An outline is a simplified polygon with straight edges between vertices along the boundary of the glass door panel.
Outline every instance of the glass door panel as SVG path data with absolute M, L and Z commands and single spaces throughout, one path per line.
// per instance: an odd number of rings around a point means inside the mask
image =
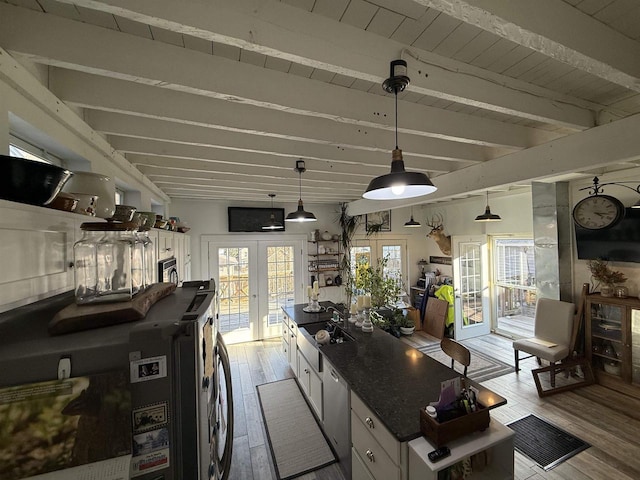
M 624 353 L 623 342 L 624 308 L 619 306 L 602 303 L 591 304 L 591 328 L 592 356 L 594 368 L 618 377 L 622 377 L 622 358 Z
M 294 306 L 295 300 L 295 253 L 293 245 L 266 245 L 266 271 L 267 275 L 264 294 L 267 300 L 263 305 L 264 311 L 260 316 L 262 320 L 262 338 L 280 335 L 283 316 L 282 307 Z
M 640 384 L 640 310 L 636 309 L 631 309 L 631 364 L 632 382 L 635 384 Z
M 233 343 L 256 340 L 258 333 L 255 324 L 255 312 L 252 316 L 252 307 L 258 295 L 252 292 L 255 288 L 253 274 L 251 249 L 255 255 L 255 246 L 233 247 L 220 246 L 215 248 L 213 252 L 217 261 L 216 269 L 219 294 L 219 313 L 220 331 L 223 335 L 226 343 Z
M 455 302 L 455 338 L 459 340 L 470 338 L 490 333 L 490 323 L 487 267 L 487 252 L 486 237 L 481 237 L 458 238 L 454 239 L 454 280 Z

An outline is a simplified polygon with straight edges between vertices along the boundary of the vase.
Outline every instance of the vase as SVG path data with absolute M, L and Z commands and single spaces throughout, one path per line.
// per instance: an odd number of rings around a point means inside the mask
M 614 285 L 608 284 L 603 284 L 601 287 L 600 292 L 602 297 L 613 297 L 615 292 L 615 289 Z
M 327 231 L 324 231 L 321 236 L 322 240 L 327 241 L 331 240 L 332 239 L 332 235 Z

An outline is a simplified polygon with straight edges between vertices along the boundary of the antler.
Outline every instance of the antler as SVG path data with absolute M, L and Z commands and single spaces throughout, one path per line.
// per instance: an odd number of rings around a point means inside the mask
M 443 224 L 443 218 L 441 214 L 436 214 L 431 217 L 431 218 L 430 222 L 427 222 L 427 226 L 431 227 L 433 230 L 442 228 Z

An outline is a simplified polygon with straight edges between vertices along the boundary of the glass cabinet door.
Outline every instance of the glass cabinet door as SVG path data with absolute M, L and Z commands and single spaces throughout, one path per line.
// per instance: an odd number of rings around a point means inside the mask
M 622 366 L 624 353 L 624 341 L 623 331 L 625 308 L 621 306 L 601 303 L 593 303 L 591 306 L 591 334 L 593 367 L 606 373 L 621 378 L 623 370 Z M 640 323 L 638 326 L 638 335 L 640 335 Z M 638 375 L 640 375 L 640 364 L 639 369 Z M 640 322 L 640 317 L 638 317 L 638 322 Z
M 640 384 L 640 309 L 631 309 L 631 363 L 632 383 L 636 384 Z

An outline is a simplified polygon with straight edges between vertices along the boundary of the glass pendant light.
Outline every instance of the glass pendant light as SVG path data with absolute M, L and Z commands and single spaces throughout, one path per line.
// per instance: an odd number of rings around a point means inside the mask
M 392 160 L 390 173 L 374 178 L 371 182 L 362 196 L 367 199 L 378 200 L 390 200 L 411 198 L 430 194 L 437 190 L 427 175 L 420 172 L 405 172 L 402 150 L 398 148 L 397 94 L 406 88 L 410 80 L 407 75 L 407 63 L 403 60 L 393 60 L 390 66 L 390 77 L 383 82 L 383 89 L 389 93 L 393 92 L 395 99 L 395 134 L 396 146 L 392 153 Z
M 271 193 L 267 195 L 271 198 L 271 210 L 270 219 L 267 224 L 262 226 L 262 230 L 283 230 L 284 226 L 280 222 L 276 221 L 275 216 L 273 210 L 273 200 L 276 195 L 277 194 Z
M 299 192 L 300 192 L 297 210 L 288 214 L 285 221 L 290 222 L 313 222 L 317 220 L 314 214 L 310 212 L 307 212 L 304 210 L 303 203 L 301 196 L 301 177 L 302 173 L 306 170 L 304 161 L 300 160 L 296 162 L 295 170 L 299 172 Z
M 411 215 L 410 220 L 405 223 L 404 226 L 410 228 L 414 228 L 419 227 L 422 225 L 420 223 L 414 220 L 413 215 L 413 207 L 411 207 Z
M 475 219 L 476 222 L 496 222 L 502 220 L 500 216 L 496 214 L 491 214 L 488 198 L 488 191 L 486 191 L 486 195 L 487 201 L 485 212 L 482 214 L 477 216 Z

